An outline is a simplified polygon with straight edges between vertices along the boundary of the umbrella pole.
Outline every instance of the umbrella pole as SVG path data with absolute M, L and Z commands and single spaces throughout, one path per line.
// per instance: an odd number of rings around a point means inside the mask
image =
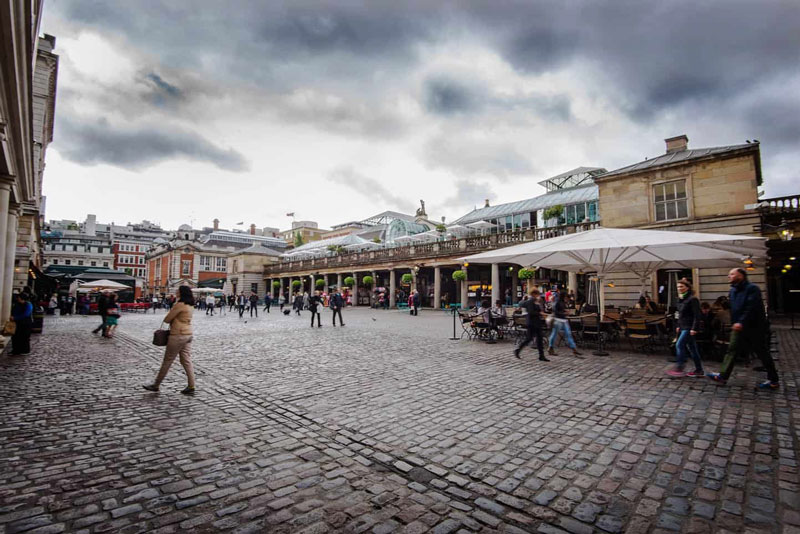
M 457 316 L 456 308 L 451 308 L 452 312 L 453 320 L 453 336 L 448 339 L 456 341 L 460 341 L 461 338 L 457 337 L 456 334 L 456 314 Z
M 604 291 L 602 288 L 602 277 L 598 275 L 596 287 L 597 297 L 597 319 L 598 323 L 597 326 L 598 330 L 597 337 L 597 349 L 591 353 L 596 356 L 609 356 L 608 352 L 604 350 L 604 345 L 602 341 L 602 321 L 604 301 Z

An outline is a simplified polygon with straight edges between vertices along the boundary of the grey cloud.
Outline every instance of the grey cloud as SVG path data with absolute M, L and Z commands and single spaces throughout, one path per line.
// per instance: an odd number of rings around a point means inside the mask
M 462 179 L 455 182 L 455 190 L 453 195 L 444 201 L 444 205 L 451 209 L 455 206 L 470 210 L 470 207 L 482 207 L 487 199 L 491 202 L 495 199 L 495 195 L 492 190 L 490 184 L 483 182 L 476 182 Z
M 535 174 L 535 170 L 528 158 L 518 152 L 514 147 L 507 144 L 502 140 L 489 140 L 452 133 L 445 133 L 429 140 L 425 147 L 423 157 L 428 166 L 434 168 L 444 168 L 458 175 L 467 176 L 481 176 L 489 175 L 501 180 L 506 180 L 514 176 Z
M 328 180 L 336 184 L 342 185 L 351 189 L 368 198 L 373 201 L 377 201 L 375 205 L 384 206 L 388 209 L 394 208 L 405 213 L 414 213 L 415 209 L 415 204 L 411 200 L 395 194 L 393 191 L 386 187 L 377 179 L 366 176 L 349 166 L 342 166 L 331 171 L 328 175 Z
M 431 113 L 443 115 L 450 115 L 459 113 L 476 111 L 480 105 L 480 101 L 472 89 L 457 81 L 442 77 L 436 77 L 425 81 L 423 98 L 426 109 Z
M 183 95 L 182 91 L 177 87 L 167 82 L 160 76 L 153 72 L 151 72 L 145 75 L 145 79 L 151 82 L 158 91 L 158 98 L 162 99 L 166 97 L 173 99 L 180 99 Z
M 59 151 L 66 159 L 85 165 L 107 164 L 127 169 L 140 170 L 165 161 L 179 158 L 209 163 L 223 170 L 235 172 L 247 171 L 250 165 L 242 154 L 232 149 L 225 150 L 216 146 L 197 134 L 172 127 L 160 126 L 128 128 L 113 126 L 104 120 L 83 120 L 73 117 L 60 117 L 57 129 L 60 139 L 58 146 Z

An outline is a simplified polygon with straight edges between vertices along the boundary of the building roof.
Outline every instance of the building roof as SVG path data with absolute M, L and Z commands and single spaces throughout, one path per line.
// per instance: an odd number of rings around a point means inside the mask
M 536 211 L 558 205 L 567 205 L 598 200 L 598 186 L 590 185 L 555 191 L 525 200 L 476 209 L 451 223 L 463 225 L 482 220 L 489 220 L 510 215 Z
M 744 144 L 705 148 L 690 149 L 668 153 L 663 155 L 610 171 L 595 178 L 601 180 L 614 176 L 639 172 L 666 165 L 678 164 L 713 156 L 720 156 L 725 154 L 747 149 L 758 149 L 759 142 Z M 759 165 L 758 173 L 760 182 L 760 163 Z
M 582 166 L 538 182 L 539 185 L 546 186 L 550 182 L 556 183 L 572 176 L 583 174 L 587 174 L 594 176 L 602 174 L 606 172 L 605 168 L 595 167 L 588 167 Z
M 271 256 L 279 256 L 284 253 L 270 248 L 268 248 L 258 244 L 254 244 L 254 245 L 237 251 L 233 253 L 233 255 L 244 254 L 253 254 Z

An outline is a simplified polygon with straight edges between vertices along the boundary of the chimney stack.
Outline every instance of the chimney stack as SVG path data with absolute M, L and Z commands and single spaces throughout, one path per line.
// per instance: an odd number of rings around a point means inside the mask
M 666 147 L 666 153 L 668 154 L 687 150 L 688 146 L 688 137 L 684 134 L 671 138 L 665 139 Z
M 490 207 L 490 203 L 488 197 L 486 200 L 485 198 L 485 203 L 484 207 L 486 208 Z
M 213 221 L 213 227 L 214 231 L 217 231 L 219 228 L 219 219 L 215 218 Z
M 256 235 L 256 226 L 255 224 L 251 224 L 250 227 L 250 234 L 252 235 Z

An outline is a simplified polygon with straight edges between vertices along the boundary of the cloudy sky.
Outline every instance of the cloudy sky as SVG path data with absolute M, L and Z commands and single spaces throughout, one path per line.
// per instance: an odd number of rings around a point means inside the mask
M 326 227 L 389 209 L 412 213 L 424 198 L 429 216 L 454 219 L 488 198 L 498 204 L 541 194 L 538 181 L 581 165 L 616 168 L 664 153 L 664 138 L 686 133 L 692 147 L 718 146 L 760 139 L 767 196 L 797 193 L 800 164 L 800 4 L 794 0 L 780 1 L 515 1 L 262 1 L 48 0 L 42 30 L 56 36 L 60 64 L 55 139 L 48 150 L 45 180 L 48 219 L 79 219 L 94 212 L 102 222 L 157 221 L 169 229 L 187 221 L 201 228 L 217 217 L 226 228 L 240 223 L 286 228 L 288 211 Z

